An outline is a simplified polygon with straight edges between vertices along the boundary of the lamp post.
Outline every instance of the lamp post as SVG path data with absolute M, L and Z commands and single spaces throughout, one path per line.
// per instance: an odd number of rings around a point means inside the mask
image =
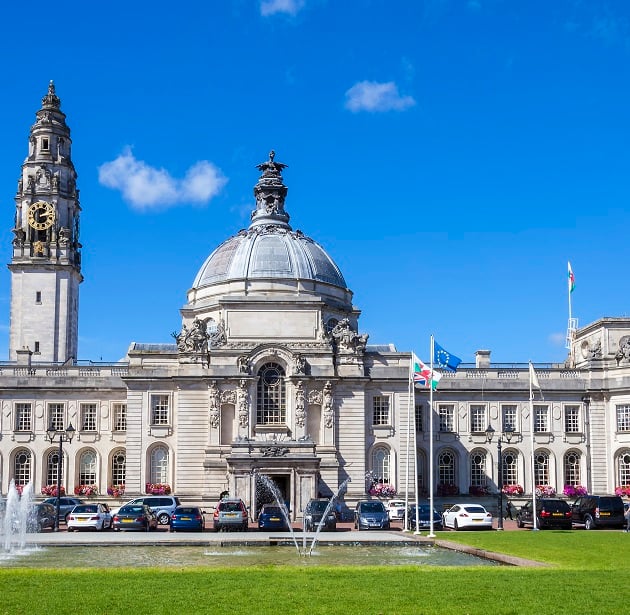
M 498 458 L 498 478 L 497 482 L 498 490 L 498 512 L 497 531 L 503 531 L 503 471 L 502 448 L 503 442 L 510 444 L 514 431 L 513 427 L 508 425 L 504 429 L 503 433 L 499 435 L 497 440 Z M 486 430 L 486 439 L 488 443 L 492 442 L 495 432 L 494 428 L 489 424 Z
M 47 430 L 47 437 L 52 444 L 58 438 L 59 446 L 58 454 L 57 483 L 56 510 L 54 531 L 59 531 L 60 498 L 61 482 L 63 459 L 63 443 L 66 442 L 71 443 L 75 433 L 75 429 L 70 422 L 68 426 L 65 430 L 58 430 L 51 424 Z

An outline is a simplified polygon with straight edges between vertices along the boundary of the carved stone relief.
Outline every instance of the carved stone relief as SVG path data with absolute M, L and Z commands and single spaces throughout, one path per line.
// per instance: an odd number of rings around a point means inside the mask
M 332 384 L 328 380 L 324 386 L 323 395 L 323 409 L 324 425 L 328 428 L 332 428 L 334 419 L 333 410 L 333 403 Z
M 209 418 L 211 427 L 215 428 L 219 428 L 219 419 L 220 415 L 219 404 L 220 394 L 217 385 L 216 381 L 212 381 L 209 390 Z
M 304 387 L 302 382 L 298 382 L 296 385 L 295 402 L 295 419 L 297 427 L 304 427 L 305 423 L 306 414 L 305 407 L 305 396 Z
M 619 341 L 619 348 L 615 355 L 615 358 L 618 364 L 622 361 L 630 362 L 630 336 L 623 336 Z
M 237 407 L 239 423 L 240 427 L 247 427 L 249 423 L 249 401 L 247 387 L 247 380 L 241 380 L 237 392 Z

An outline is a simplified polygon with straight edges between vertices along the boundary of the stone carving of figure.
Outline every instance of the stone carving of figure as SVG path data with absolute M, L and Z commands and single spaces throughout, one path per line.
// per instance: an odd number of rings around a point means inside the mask
M 293 358 L 294 368 L 294 375 L 302 375 L 306 374 L 307 363 L 304 357 L 300 353 L 296 353 Z
M 52 185 L 53 189 L 58 190 L 59 186 L 59 175 L 60 174 L 56 173 L 52 176 Z
M 171 333 L 177 343 L 179 352 L 192 352 L 203 353 L 207 352 L 208 344 L 207 321 L 196 318 L 193 321 L 191 328 L 189 328 L 184 324 L 180 333 Z
M 14 227 L 13 232 L 15 236 L 13 243 L 16 246 L 22 246 L 24 243 L 26 236 L 26 235 L 25 231 L 21 228 L 15 228 Z
M 245 374 L 249 374 L 249 361 L 247 356 L 243 355 L 242 355 L 237 358 L 237 365 L 239 373 Z
M 66 246 L 69 244 L 71 236 L 71 232 L 69 228 L 65 227 L 61 227 L 59 231 L 59 242 L 61 246 Z
M 227 338 L 225 330 L 225 326 L 221 318 L 217 324 L 216 330 L 209 336 L 210 347 L 216 347 L 224 345 L 227 341 Z
M 361 335 L 352 329 L 348 318 L 344 318 L 332 329 L 331 336 L 336 343 L 338 348 L 343 351 L 360 352 L 364 352 L 367 343 L 368 335 L 366 334 Z
M 31 175 L 29 175 L 27 179 L 27 189 L 32 192 L 35 190 L 35 178 Z
M 213 380 L 209 388 L 209 419 L 211 427 L 218 429 L 219 425 L 220 409 L 219 411 L 220 404 L 219 400 L 220 396 L 216 381 Z
M 304 387 L 302 382 L 298 382 L 296 385 L 295 400 L 295 417 L 296 425 L 300 427 L 304 427 L 305 423 L 306 414 L 305 409 L 305 396 Z
M 333 404 L 332 385 L 330 381 L 327 381 L 324 387 L 323 394 L 324 424 L 327 428 L 331 428 L 333 425 Z
M 602 351 L 601 340 L 597 339 L 594 343 L 590 345 L 588 350 L 590 359 L 602 359 L 603 356 Z
M 625 336 L 620 339 L 619 344 L 619 349 L 615 355 L 615 358 L 618 364 L 623 360 L 630 361 L 630 336 Z
M 249 423 L 248 395 L 247 388 L 247 380 L 241 379 L 239 385 L 237 392 L 237 408 L 239 423 L 240 427 L 247 427 Z

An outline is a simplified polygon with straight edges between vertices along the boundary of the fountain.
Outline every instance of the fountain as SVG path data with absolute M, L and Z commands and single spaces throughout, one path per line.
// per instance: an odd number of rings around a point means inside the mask
M 5 504 L 3 517 L 0 526 L 3 547 L 5 552 L 11 553 L 17 550 L 23 550 L 26 544 L 26 534 L 29 528 L 30 515 L 32 511 L 33 491 L 33 485 L 30 483 L 23 488 L 21 496 L 13 480 L 11 480 Z
M 328 504 L 317 526 L 308 554 L 310 557 L 318 540 L 319 535 L 332 508 L 335 502 L 351 480 L 349 476 L 339 487 L 330 499 Z M 306 553 L 306 532 L 303 527 L 304 543 L 304 550 Z

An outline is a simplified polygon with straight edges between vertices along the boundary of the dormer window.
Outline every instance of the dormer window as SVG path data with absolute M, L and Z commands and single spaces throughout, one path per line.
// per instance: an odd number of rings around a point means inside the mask
M 42 151 L 49 151 L 50 147 L 49 142 L 49 138 L 47 137 L 43 137 L 41 143 L 41 147 Z

